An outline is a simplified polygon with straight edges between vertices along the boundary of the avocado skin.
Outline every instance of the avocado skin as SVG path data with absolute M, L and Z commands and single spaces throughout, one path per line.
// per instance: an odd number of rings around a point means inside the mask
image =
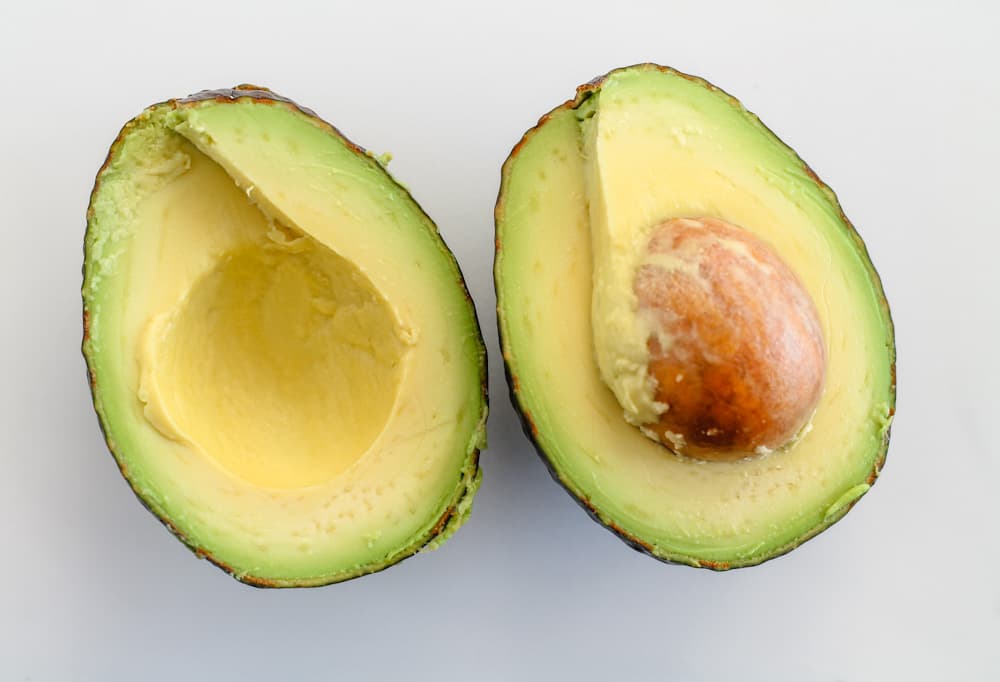
M 87 368 L 91 397 L 103 438 L 123 477 L 140 503 L 195 555 L 210 562 L 243 584 L 259 588 L 319 587 L 379 572 L 412 556 L 435 541 L 439 543 L 450 537 L 465 520 L 468 508 L 481 480 L 480 453 L 485 447 L 485 426 L 489 400 L 486 368 L 488 360 L 480 322 L 463 275 L 457 282 L 473 309 L 478 345 L 482 354 L 480 381 L 483 403 L 483 411 L 478 444 L 473 450 L 463 471 L 457 494 L 439 520 L 424 537 L 419 538 L 401 553 L 391 556 L 372 568 L 363 567 L 355 572 L 309 580 L 273 580 L 239 572 L 190 539 L 174 525 L 169 518 L 156 512 L 139 492 L 107 431 L 106 420 L 97 400 L 99 388 L 91 357 L 89 311 L 84 297 L 82 314 L 83 334 L 81 349 Z M 341 139 L 358 155 L 371 155 L 368 151 L 352 142 L 335 127 L 307 108 L 262 86 L 243 84 L 227 89 L 204 90 L 185 97 L 152 104 L 146 110 L 166 104 L 176 109 L 210 100 L 225 104 L 249 98 L 257 103 L 292 107 L 310 118 L 321 127 Z M 91 228 L 94 201 L 99 191 L 103 174 L 117 155 L 127 134 L 135 124 L 136 117 L 126 123 L 116 137 L 97 175 L 88 201 L 86 238 Z M 405 187 L 386 171 L 387 176 L 409 196 L 419 208 L 423 210 Z M 443 249 L 461 272 L 452 252 L 438 234 Z M 84 250 L 83 274 L 85 278 L 88 264 Z
M 751 567 L 781 556 L 800 546 L 840 520 L 865 494 L 860 495 L 816 526 L 789 543 L 760 557 L 753 557 L 741 562 L 720 562 L 658 552 L 657 548 L 631 535 L 604 515 L 559 474 L 545 452 L 538 438 L 538 429 L 521 400 L 519 382 L 508 361 L 508 345 L 504 337 L 502 320 L 505 314 L 498 302 L 497 311 L 498 334 L 510 399 L 525 434 L 550 475 L 592 519 L 636 551 L 668 564 L 678 564 L 719 571 Z M 498 256 L 503 247 L 500 232 L 500 221 L 505 209 L 503 202 L 511 165 L 526 142 L 558 111 L 576 109 L 600 89 L 608 78 L 616 73 L 635 69 L 656 70 L 676 75 L 723 95 L 737 107 L 744 109 L 738 99 L 703 79 L 666 66 L 647 62 L 616 68 L 576 88 L 576 96 L 544 114 L 532 128 L 527 131 L 513 148 L 502 166 L 500 187 L 494 210 L 495 242 L 494 289 L 499 301 Z M 889 414 L 894 416 L 896 396 L 896 354 L 894 326 L 881 280 L 873 265 L 863 240 L 843 211 L 835 194 L 796 153 L 796 158 L 806 173 L 835 204 L 855 246 L 864 257 L 887 322 L 886 337 L 891 360 L 891 383 Z M 869 486 L 873 485 L 885 464 L 892 425 L 886 431 L 867 481 Z M 746 111 L 754 123 L 774 134 L 754 113 Z

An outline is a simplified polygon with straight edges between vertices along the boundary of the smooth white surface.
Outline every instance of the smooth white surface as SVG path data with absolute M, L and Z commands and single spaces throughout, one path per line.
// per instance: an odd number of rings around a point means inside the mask
M 0 680 L 325 680 L 329 679 L 492 680 L 1000 680 L 1000 589 L 998 585 L 998 391 L 1000 177 L 998 5 L 994 2 L 828 3 L 630 3 L 604 3 L 381 3 L 203 2 L 76 4 L 7 3 L 0 13 L 0 69 L 5 99 L 0 114 L 0 195 L 4 199 L 0 355 L 0 529 Z M 120 126 L 150 102 L 247 81 L 266 85 L 314 109 L 361 145 L 396 155 L 391 168 L 436 221 L 467 275 L 490 350 L 492 412 L 484 482 L 470 522 L 442 549 L 357 581 L 316 590 L 262 591 L 247 588 L 189 554 L 134 498 L 107 454 L 89 403 L 80 343 L 80 270 L 85 208 L 94 175 Z M 874 489 L 841 523 L 788 556 L 756 568 L 723 574 L 666 566 L 633 552 L 593 522 L 551 481 L 520 431 L 506 395 L 493 315 L 492 212 L 502 160 L 537 116 L 571 96 L 576 85 L 614 67 L 649 59 L 705 77 L 743 100 L 833 187 L 867 243 L 892 303 L 898 334 L 899 403 L 887 468 Z

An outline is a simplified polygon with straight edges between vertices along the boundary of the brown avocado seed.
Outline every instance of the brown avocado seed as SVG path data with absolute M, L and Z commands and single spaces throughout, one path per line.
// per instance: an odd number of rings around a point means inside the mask
M 668 447 L 685 455 L 708 460 L 732 460 L 777 449 L 791 441 L 808 423 L 822 392 L 826 360 L 823 336 L 815 305 L 802 283 L 769 245 L 749 232 L 717 218 L 674 218 L 655 227 L 633 284 L 641 316 L 645 315 L 652 329 L 647 344 L 651 357 L 647 370 L 656 383 L 655 400 L 667 406 L 657 421 L 642 426 Z

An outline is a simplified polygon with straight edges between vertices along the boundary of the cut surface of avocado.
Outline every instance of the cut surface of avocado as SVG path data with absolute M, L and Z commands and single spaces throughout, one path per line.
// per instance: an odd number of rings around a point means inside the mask
M 579 89 L 576 98 L 548 113 L 523 139 L 505 163 L 496 214 L 498 320 L 513 399 L 536 446 L 555 477 L 594 517 L 636 547 L 662 560 L 720 569 L 756 564 L 792 549 L 841 518 L 876 479 L 885 457 L 895 397 L 893 328 L 881 285 L 863 245 L 834 196 L 797 155 L 730 96 L 703 81 L 663 67 L 640 65 L 615 71 Z M 636 425 L 654 420 L 669 407 L 657 402 L 657 384 L 647 370 L 651 330 L 638 319 L 633 284 L 653 230 L 672 221 L 694 219 L 732 224 L 766 245 L 792 271 L 813 304 L 824 349 L 825 375 L 812 418 L 787 446 L 730 461 L 704 461 L 679 454 L 646 436 Z M 655 255 L 669 261 L 670 252 Z
M 324 585 L 378 570 L 445 539 L 463 522 L 480 479 L 477 451 L 485 445 L 485 354 L 477 321 L 458 266 L 428 217 L 377 161 L 312 114 L 265 90 L 212 91 L 151 107 L 124 127 L 99 175 L 88 212 L 84 281 L 85 353 L 90 371 L 95 404 L 110 448 L 136 494 L 185 543 L 243 581 L 262 586 Z

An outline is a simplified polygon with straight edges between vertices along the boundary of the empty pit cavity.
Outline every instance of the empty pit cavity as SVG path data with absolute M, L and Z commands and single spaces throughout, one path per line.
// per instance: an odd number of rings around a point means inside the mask
M 361 458 L 387 424 L 398 391 L 405 348 L 391 307 L 357 267 L 307 236 L 294 236 L 283 229 L 221 256 L 213 268 L 196 280 L 155 336 L 151 367 L 144 368 L 141 392 L 145 397 L 147 418 L 153 412 L 160 418 L 150 420 L 164 435 L 187 444 L 214 460 L 233 475 L 258 486 L 287 489 L 318 485 L 340 474 Z

